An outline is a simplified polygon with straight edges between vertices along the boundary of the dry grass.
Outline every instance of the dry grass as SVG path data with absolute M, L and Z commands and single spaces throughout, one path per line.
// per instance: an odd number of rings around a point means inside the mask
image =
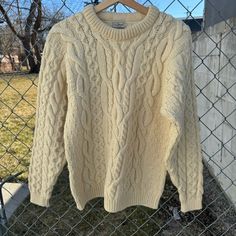
M 27 178 L 27 168 L 29 163 L 30 153 L 30 149 L 32 144 L 35 113 L 35 108 L 37 88 L 37 75 L 10 75 L 6 76 L 0 75 L 0 117 L 1 127 L 0 138 L 1 142 L 0 149 L 0 179 L 9 175 L 23 170 L 25 173 L 18 177 L 25 181 Z

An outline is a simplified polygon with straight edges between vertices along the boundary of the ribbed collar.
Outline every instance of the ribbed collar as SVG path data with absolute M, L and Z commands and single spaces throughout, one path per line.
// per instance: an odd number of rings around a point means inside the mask
M 104 10 L 98 13 L 97 14 L 95 10 L 93 4 L 88 4 L 90 5 L 85 6 L 82 12 L 86 19 L 92 30 L 99 32 L 102 35 L 108 38 L 116 40 L 123 40 L 128 39 L 141 34 L 153 26 L 160 13 L 159 9 L 153 5 L 148 6 L 148 12 L 145 16 L 139 12 L 129 13 L 125 13 L 109 12 Z M 129 25 L 122 29 L 114 28 L 103 21 L 104 19 L 110 21 L 116 20 L 131 21 L 136 22 Z

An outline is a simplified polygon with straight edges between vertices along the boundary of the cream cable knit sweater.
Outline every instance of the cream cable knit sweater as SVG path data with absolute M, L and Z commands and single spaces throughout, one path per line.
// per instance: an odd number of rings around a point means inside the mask
M 96 197 L 104 197 L 104 209 L 109 212 L 116 212 L 133 205 L 141 205 L 156 209 L 163 191 L 167 172 L 178 190 L 181 207 L 181 212 L 202 209 L 203 179 L 203 165 L 202 160 L 192 60 L 192 40 L 190 28 L 183 22 L 166 13 L 160 11 L 157 7 L 150 5 L 146 16 L 138 12 L 130 13 L 101 12 L 96 14 L 92 5 L 88 5 L 83 10 L 54 25 L 48 34 L 43 53 L 39 76 L 35 127 L 32 154 L 29 170 L 29 179 L 30 201 L 35 204 L 48 207 L 53 188 L 65 164 L 68 164 L 70 188 L 78 209 L 82 211 L 89 200 Z M 115 28 L 113 21 L 122 21 L 125 28 Z

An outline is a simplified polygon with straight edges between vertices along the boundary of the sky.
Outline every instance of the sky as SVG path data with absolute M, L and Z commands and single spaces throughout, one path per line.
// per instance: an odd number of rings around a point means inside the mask
M 164 11 L 176 17 L 186 17 L 187 15 L 186 11 L 192 11 L 192 16 L 203 16 L 204 1 L 202 0 L 157 0 L 153 0 L 152 3 L 154 5 L 160 9 L 158 10 Z M 122 12 L 122 8 L 123 8 L 121 4 L 118 4 L 122 7 L 116 9 L 120 9 Z M 137 2 L 141 3 L 144 1 L 139 1 Z M 144 5 L 148 5 L 150 4 L 146 4 Z
M 191 14 L 193 16 L 203 16 L 204 2 L 203 0 L 179 0 L 181 1 L 174 0 L 176 1 L 170 0 L 155 0 L 155 5 L 162 11 L 164 11 L 176 17 L 186 17 L 187 15 L 186 11 L 192 11 Z
M 204 2 L 204 0 L 149 0 L 153 3 L 152 4 L 159 8 L 162 11 L 170 14 L 178 18 L 185 18 L 187 17 L 187 9 L 189 10 L 188 11 L 192 11 L 192 16 L 203 16 Z M 63 6 L 62 10 L 66 13 L 66 16 L 72 15 L 72 14 L 77 12 L 83 10 L 84 6 L 84 1 L 64 0 L 42 0 L 43 4 L 49 9 L 53 11 L 57 10 L 61 8 Z M 117 12 L 128 12 L 128 10 L 120 4 L 118 4 L 117 8 Z M 142 4 L 146 1 L 143 0 L 138 0 L 136 1 Z M 147 2 L 147 3 L 143 5 L 147 6 L 151 3 Z M 131 9 L 131 13 L 135 10 Z M 66 4 L 66 7 L 62 5 Z M 193 17 L 189 17 L 190 20 Z

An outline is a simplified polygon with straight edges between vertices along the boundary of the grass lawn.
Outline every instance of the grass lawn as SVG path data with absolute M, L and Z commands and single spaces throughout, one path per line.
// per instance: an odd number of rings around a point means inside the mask
M 0 75 L 0 120 L 1 124 L 0 141 L 0 178 L 2 178 L 23 170 L 26 172 L 19 176 L 19 179 L 23 180 L 27 180 L 27 171 L 31 152 L 30 150 L 33 139 L 33 132 L 35 117 L 35 110 L 37 87 L 37 74 L 32 75 L 8 75 L 6 76 Z

